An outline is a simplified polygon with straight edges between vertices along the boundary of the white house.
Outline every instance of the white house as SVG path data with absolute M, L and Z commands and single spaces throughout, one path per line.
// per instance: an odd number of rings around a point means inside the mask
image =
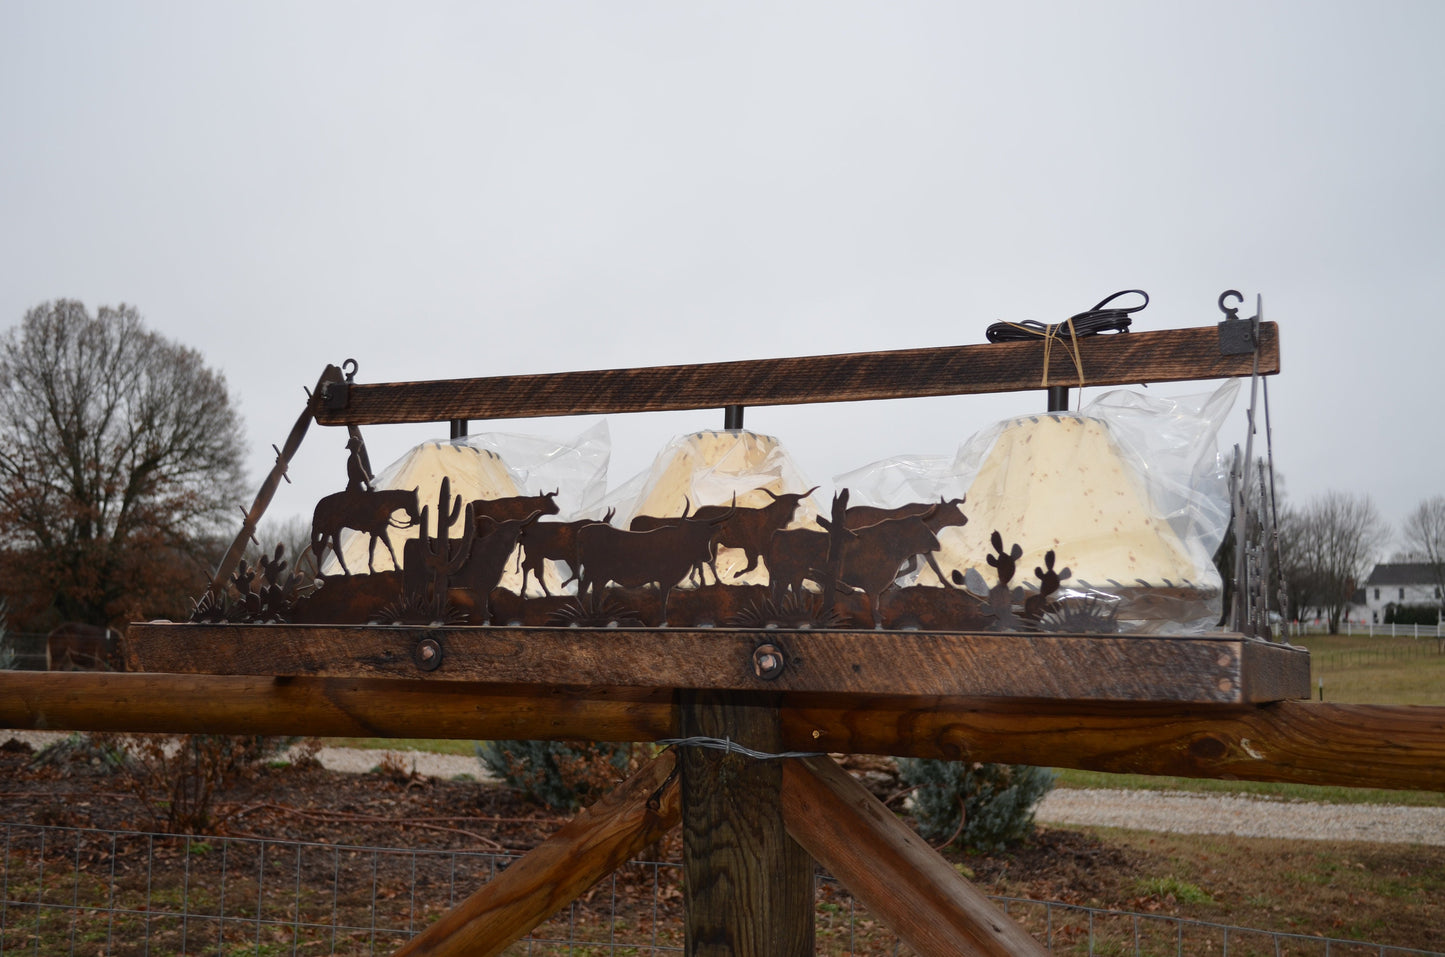
M 1428 563 L 1392 563 L 1375 565 L 1364 586 L 1367 620 L 1371 623 L 1384 623 L 1389 606 L 1442 606 L 1442 593 L 1435 576 L 1433 566 Z

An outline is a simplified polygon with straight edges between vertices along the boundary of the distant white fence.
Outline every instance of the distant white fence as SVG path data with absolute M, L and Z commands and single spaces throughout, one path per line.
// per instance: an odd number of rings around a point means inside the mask
M 1445 625 L 1374 624 L 1341 621 L 1338 634 L 1351 636 L 1410 637 L 1418 639 L 1432 638 L 1437 639 L 1445 638 Z M 1328 622 L 1321 620 L 1306 622 L 1291 622 L 1286 625 L 1288 635 L 1329 634 Z

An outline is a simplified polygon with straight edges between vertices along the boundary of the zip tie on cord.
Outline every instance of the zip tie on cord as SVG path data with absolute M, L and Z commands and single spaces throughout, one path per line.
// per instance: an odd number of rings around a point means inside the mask
M 758 760 L 770 760 L 790 758 L 803 758 L 824 756 L 827 752 L 808 752 L 794 751 L 775 753 L 758 751 L 736 743 L 727 738 L 720 739 L 706 736 L 694 736 L 682 738 L 657 739 L 656 744 L 684 747 L 701 747 L 724 751 L 726 753 L 739 753 Z

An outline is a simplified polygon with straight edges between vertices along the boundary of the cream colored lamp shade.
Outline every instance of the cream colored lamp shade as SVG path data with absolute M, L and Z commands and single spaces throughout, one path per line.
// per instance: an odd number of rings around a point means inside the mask
M 1017 418 L 1005 426 L 968 489 L 965 507 L 967 526 L 942 530 L 939 562 L 944 569 L 977 570 L 991 587 L 997 574 L 987 563 L 992 532 L 999 531 L 1006 550 L 1016 543 L 1023 548 L 1013 586 L 1034 583 L 1033 569 L 1044 565 L 1045 552 L 1055 551 L 1055 569 L 1070 568 L 1072 576 L 1063 586 L 1119 594 L 1149 589 L 1198 594 L 1217 590 L 1217 582 L 1204 582 L 1198 560 L 1152 504 L 1145 482 L 1122 453 L 1103 420 L 1068 413 Z

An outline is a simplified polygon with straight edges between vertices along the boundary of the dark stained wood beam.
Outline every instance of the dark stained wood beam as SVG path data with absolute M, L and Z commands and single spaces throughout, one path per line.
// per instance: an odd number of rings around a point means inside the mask
M 0 728 L 56 730 L 471 739 L 645 741 L 676 735 L 676 723 L 671 692 L 556 686 L 548 688 L 367 679 L 287 678 L 177 674 L 0 671 Z
M 874 700 L 864 704 L 834 698 L 791 696 L 783 703 L 784 737 L 790 747 L 840 752 L 889 754 L 951 760 L 990 761 L 1127 773 L 1445 792 L 1445 707 L 1334 704 L 1288 701 L 1253 707 L 1208 707 L 1139 703 L 1122 704 L 977 700 Z
M 824 757 L 783 761 L 782 812 L 789 834 L 902 940 L 922 957 L 1044 957 L 1046 950 L 979 892 L 945 859 L 831 759 Z
M 1080 386 L 1080 377 L 1065 339 L 1051 344 L 1047 372 L 1042 342 L 998 343 L 835 355 L 497 377 L 333 386 L 316 420 L 324 425 L 363 425 L 793 404 L 990 393 Z M 1246 376 L 1253 370 L 1253 355 L 1221 355 L 1215 325 L 1202 327 L 1086 337 L 1077 341 L 1084 386 L 1105 386 Z M 1279 372 L 1279 333 L 1275 323 L 1262 323 L 1259 372 L 1268 376 Z
M 1445 707 L 1360 705 L 1289 701 L 1257 707 L 945 698 L 845 697 L 788 693 L 779 700 L 782 746 L 788 750 L 890 754 L 942 759 L 1006 762 L 1124 773 L 1445 791 Z M 679 736 L 672 694 L 609 689 L 547 688 L 416 681 L 185 675 L 0 671 L 0 728 L 58 730 L 557 740 L 644 741 Z
M 681 818 L 680 789 L 673 778 L 677 759 L 673 751 L 665 751 L 588 809 L 584 809 L 545 842 L 533 849 L 397 951 L 395 957 L 486 957 L 502 953 L 512 944 L 675 827 Z
M 504 627 L 429 627 L 133 624 L 125 640 L 132 667 L 147 671 L 366 678 L 416 678 L 440 685 L 452 681 L 483 681 L 547 687 L 575 682 L 581 675 L 594 685 L 643 689 L 703 688 L 745 692 L 1024 698 L 1107 701 L 1140 700 L 1209 704 L 1254 703 L 1309 695 L 1308 652 L 1234 635 L 1189 638 L 1138 636 L 806 630 L 654 629 L 555 629 Z M 781 674 L 764 679 L 755 668 L 754 651 L 765 642 L 776 647 L 784 663 Z M 442 654 L 436 670 L 421 669 L 414 655 L 421 641 L 437 642 Z

